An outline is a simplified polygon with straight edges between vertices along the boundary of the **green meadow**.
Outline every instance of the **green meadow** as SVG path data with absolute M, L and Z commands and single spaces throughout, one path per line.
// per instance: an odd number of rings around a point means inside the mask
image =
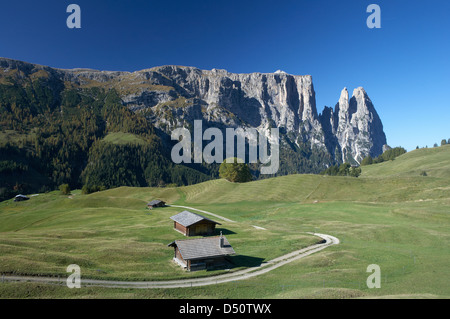
M 257 277 L 225 284 L 177 289 L 123 289 L 84 287 L 77 289 L 45 284 L 0 282 L 0 298 L 450 298 L 450 154 L 450 144 L 437 148 L 414 150 L 391 161 L 363 167 L 359 178 L 315 175 L 292 175 L 239 184 L 216 180 L 190 186 L 174 188 L 142 188 L 122 187 L 86 195 L 74 190 L 70 196 L 53 192 L 34 196 L 28 201 L 15 203 L 11 199 L 0 203 L 0 273 L 6 274 L 68 277 L 66 266 L 78 263 L 83 278 L 122 280 L 163 280 L 210 276 L 253 266 L 317 242 L 318 238 L 307 232 L 325 233 L 339 238 L 341 243 Z M 175 230 L 169 217 L 184 209 L 171 207 L 148 210 L 145 203 L 153 199 L 162 199 L 169 204 L 189 206 L 218 214 L 235 222 L 227 222 L 211 217 L 221 223 L 216 230 L 223 232 L 237 253 L 229 260 L 234 266 L 228 270 L 186 272 L 172 262 L 173 250 L 167 246 L 172 240 L 186 238 Z M 369 289 L 366 284 L 370 264 L 379 264 L 381 271 L 381 288 Z M 110 136 L 122 139 L 127 137 Z
M 134 134 L 130 133 L 116 132 L 112 132 L 114 133 L 108 133 L 103 139 L 104 142 L 108 142 L 110 143 L 123 145 L 124 144 L 138 144 L 145 145 L 145 141 L 138 136 Z

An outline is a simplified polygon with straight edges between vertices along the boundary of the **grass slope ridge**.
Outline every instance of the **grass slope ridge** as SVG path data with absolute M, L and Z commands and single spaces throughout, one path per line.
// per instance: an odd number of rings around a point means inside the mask
M 414 176 L 419 176 L 422 172 L 426 172 L 428 176 L 435 177 L 450 178 L 450 145 L 444 145 L 440 147 L 417 149 L 399 156 L 395 160 L 367 166 L 363 166 L 362 176 L 367 177 L 374 177 L 397 176 L 403 177 Z

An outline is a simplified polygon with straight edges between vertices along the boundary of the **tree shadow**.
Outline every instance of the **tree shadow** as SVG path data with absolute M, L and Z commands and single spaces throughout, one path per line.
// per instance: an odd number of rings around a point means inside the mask
M 261 265 L 265 258 L 261 258 L 243 255 L 236 255 L 234 256 L 229 256 L 225 257 L 221 263 L 215 263 L 217 264 L 207 266 L 206 271 L 224 270 L 244 267 L 246 268 L 257 267 Z
M 244 255 L 235 255 L 233 256 L 229 256 L 226 258 L 228 262 L 232 265 L 232 268 L 243 267 L 256 267 L 261 265 L 264 260 L 264 258 L 250 256 Z
M 214 235 L 220 235 L 220 232 L 222 232 L 222 235 L 227 235 L 236 234 L 236 233 L 228 229 L 222 228 L 215 228 Z

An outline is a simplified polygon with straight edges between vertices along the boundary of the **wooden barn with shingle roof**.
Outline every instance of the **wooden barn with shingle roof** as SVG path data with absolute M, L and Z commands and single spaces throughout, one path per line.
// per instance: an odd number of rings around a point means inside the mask
M 165 207 L 165 202 L 161 200 L 153 200 L 147 204 L 147 207 L 150 209 L 157 207 Z
M 210 269 L 220 267 L 227 264 L 226 263 L 225 257 L 229 255 L 235 254 L 235 252 L 225 237 L 221 234 L 220 236 L 199 238 L 194 239 L 176 240 L 168 245 L 168 247 L 174 247 L 174 256 L 173 260 L 182 267 L 190 271 L 205 269 Z
M 215 232 L 215 226 L 221 224 L 203 216 L 198 214 L 187 211 L 184 211 L 180 213 L 171 217 L 170 217 L 174 222 L 174 229 L 180 232 L 186 236 L 210 235 Z

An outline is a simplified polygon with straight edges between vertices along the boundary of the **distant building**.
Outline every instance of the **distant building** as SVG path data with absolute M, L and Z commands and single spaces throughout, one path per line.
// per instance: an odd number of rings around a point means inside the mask
M 29 197 L 28 197 L 24 195 L 18 194 L 20 195 L 16 195 L 14 199 L 14 202 L 29 200 Z
M 210 235 L 215 232 L 215 226 L 221 224 L 205 217 L 201 215 L 187 211 L 184 211 L 180 213 L 171 217 L 170 217 L 174 222 L 174 229 L 180 232 L 186 236 Z
M 153 200 L 147 204 L 147 207 L 150 209 L 157 207 L 164 207 L 166 203 L 164 201 L 158 200 Z
M 209 237 L 181 240 L 176 240 L 168 245 L 168 247 L 174 247 L 174 256 L 173 260 L 182 267 L 189 271 L 218 268 L 225 266 L 227 263 L 225 257 L 236 253 L 235 252 L 225 237 L 221 235 L 217 237 Z

